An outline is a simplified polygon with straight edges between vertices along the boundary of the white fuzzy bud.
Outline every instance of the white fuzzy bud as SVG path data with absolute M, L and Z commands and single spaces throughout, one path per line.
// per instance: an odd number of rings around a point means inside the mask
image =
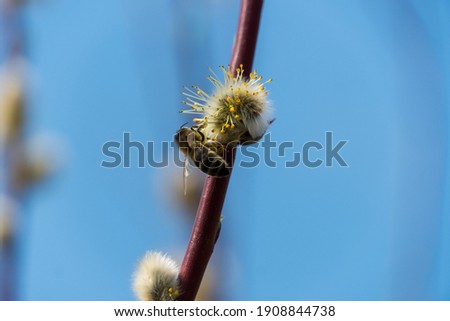
M 138 299 L 146 301 L 172 301 L 178 296 L 179 292 L 178 276 L 179 270 L 179 266 L 169 257 L 159 252 L 147 252 L 139 263 L 134 276 L 133 289 Z
M 215 87 L 215 91 L 211 96 L 195 85 L 190 89 L 185 87 L 186 91 L 182 93 L 186 96 L 186 101 L 182 102 L 192 108 L 181 112 L 188 113 L 199 114 L 204 117 L 193 119 L 198 125 L 199 130 L 204 134 L 207 141 L 217 141 L 224 145 L 231 143 L 244 144 L 250 142 L 256 142 L 262 137 L 273 120 L 271 105 L 267 97 L 267 92 L 264 85 L 273 80 L 262 81 L 262 77 L 257 74 L 256 70 L 250 74 L 249 78 L 243 77 L 243 65 L 236 69 L 236 73 L 221 67 L 224 75 L 224 79 L 223 84 L 218 78 L 216 74 L 211 70 L 213 75 L 208 77 Z

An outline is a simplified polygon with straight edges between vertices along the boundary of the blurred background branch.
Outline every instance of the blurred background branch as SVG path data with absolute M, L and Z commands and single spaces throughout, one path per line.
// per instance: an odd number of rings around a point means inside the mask
M 24 1 L 12 0 L 2 0 L 0 4 L 0 19 L 3 53 L 1 57 L 0 92 L 0 152 L 1 160 L 0 177 L 1 181 L 0 200 L 0 300 L 14 300 L 18 298 L 17 291 L 19 275 L 18 270 L 18 238 L 20 233 L 19 222 L 23 223 L 22 207 L 24 191 L 48 174 L 51 165 L 47 162 L 49 154 L 42 158 L 32 153 L 25 134 L 28 113 L 26 101 L 27 67 L 25 48 L 25 32 L 22 18 Z
M 2 184 L 1 197 L 3 201 L 0 210 L 2 236 L 0 246 L 0 300 L 14 300 L 16 296 L 17 260 L 16 249 L 17 245 L 15 231 L 19 208 L 20 189 L 17 178 L 20 168 L 21 157 L 20 152 L 24 118 L 24 94 L 23 71 L 20 65 L 23 58 L 23 47 L 24 35 L 20 17 L 21 4 L 17 1 L 3 0 L 0 4 L 0 20 L 4 52 L 2 63 L 2 77 L 0 85 L 0 142 L 0 154 L 2 158 L 2 166 L 1 170 Z

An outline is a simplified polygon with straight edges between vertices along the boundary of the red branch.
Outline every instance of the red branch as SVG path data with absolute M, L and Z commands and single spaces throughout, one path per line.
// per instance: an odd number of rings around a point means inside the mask
M 181 293 L 178 299 L 189 301 L 195 300 L 197 293 L 209 260 L 213 252 L 216 240 L 217 240 L 221 214 L 231 174 L 229 177 L 221 178 L 207 176 L 201 197 L 191 236 L 181 268 L 179 275 L 179 280 L 181 287 Z M 238 27 L 232 55 L 230 62 L 230 70 L 234 71 L 242 64 L 247 76 L 251 72 L 257 39 L 263 0 L 242 0 L 241 4 Z M 231 161 L 232 164 L 235 156 L 231 155 Z

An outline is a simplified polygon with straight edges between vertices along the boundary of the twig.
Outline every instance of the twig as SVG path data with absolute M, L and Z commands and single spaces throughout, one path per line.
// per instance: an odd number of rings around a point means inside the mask
M 207 176 L 199 204 L 191 236 L 179 274 L 179 280 L 182 290 L 178 300 L 182 300 L 191 301 L 195 299 L 197 293 L 209 260 L 213 252 L 215 243 L 217 240 L 220 223 L 221 214 L 231 174 L 229 177 L 221 178 Z M 251 73 L 256 44 L 263 1 L 264 0 L 242 0 L 241 3 L 238 27 L 232 55 L 230 62 L 230 70 L 234 71 L 242 64 L 247 76 Z M 234 154 L 229 157 L 231 165 L 234 160 Z

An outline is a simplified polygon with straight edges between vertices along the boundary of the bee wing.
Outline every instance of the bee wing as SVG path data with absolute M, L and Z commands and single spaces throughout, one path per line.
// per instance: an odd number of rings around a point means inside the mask
M 190 173 L 190 165 L 189 158 L 187 157 L 185 157 L 184 167 L 183 174 L 184 193 L 184 195 L 187 195 L 187 180 Z

